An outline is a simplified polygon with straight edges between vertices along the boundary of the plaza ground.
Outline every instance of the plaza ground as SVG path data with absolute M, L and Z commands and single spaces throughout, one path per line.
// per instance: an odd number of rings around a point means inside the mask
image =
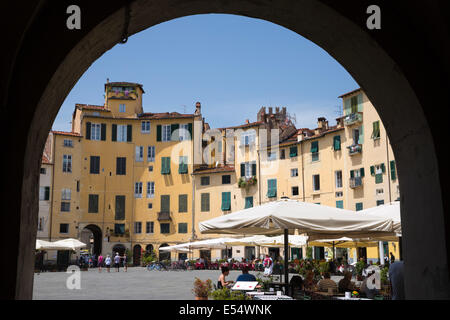
M 81 272 L 81 289 L 75 289 L 71 290 L 66 287 L 66 281 L 71 274 L 63 272 L 46 272 L 38 274 L 36 272 L 34 278 L 33 299 L 36 300 L 144 300 L 194 300 L 195 296 L 191 293 L 195 276 L 203 280 L 210 279 L 216 284 L 221 270 L 164 271 L 149 271 L 144 268 L 138 267 L 133 268 L 128 268 L 128 272 L 123 272 L 122 267 L 119 273 L 112 269 L 110 273 L 107 273 L 105 268 L 100 274 L 96 268 Z M 226 280 L 236 280 L 237 276 L 242 273 L 239 271 L 231 271 Z M 334 281 L 339 281 L 343 277 L 332 277 Z M 250 272 L 256 275 L 260 272 Z M 291 277 L 296 274 L 290 274 Z

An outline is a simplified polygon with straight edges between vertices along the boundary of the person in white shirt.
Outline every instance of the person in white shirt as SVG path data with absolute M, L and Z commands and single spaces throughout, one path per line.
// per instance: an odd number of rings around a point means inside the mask
M 272 275 L 273 269 L 273 261 L 271 257 L 267 254 L 265 260 L 264 258 L 263 266 L 265 267 L 264 271 L 264 275 L 267 276 L 268 276 Z

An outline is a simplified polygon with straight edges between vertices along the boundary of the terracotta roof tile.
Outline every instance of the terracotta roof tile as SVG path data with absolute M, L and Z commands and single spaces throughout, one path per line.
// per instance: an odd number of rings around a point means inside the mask
M 212 168 L 208 167 L 200 168 L 195 169 L 193 173 L 194 175 L 199 174 L 217 173 L 230 172 L 234 172 L 235 170 L 234 166 L 229 166 L 225 165 L 225 166 L 216 167 Z
M 72 136 L 77 137 L 81 137 L 81 135 L 77 133 L 73 132 L 69 132 L 57 131 L 50 131 L 54 134 L 61 135 Z
M 362 89 L 360 88 L 353 90 L 349 92 L 343 94 L 338 97 L 338 98 L 342 98 L 346 96 L 350 95 L 359 91 L 362 91 Z
M 80 108 L 84 110 L 85 109 L 90 110 L 94 110 L 105 111 L 110 112 L 110 110 L 105 108 L 105 106 L 92 105 L 80 104 L 76 104 L 75 106 Z
M 142 118 L 147 119 L 168 119 L 187 118 L 192 118 L 196 116 L 193 114 L 181 114 L 177 112 L 166 112 L 164 113 L 143 113 L 138 116 L 141 120 Z

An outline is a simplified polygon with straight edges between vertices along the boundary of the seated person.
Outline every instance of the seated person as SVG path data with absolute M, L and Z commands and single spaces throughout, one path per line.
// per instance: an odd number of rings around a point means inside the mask
M 290 285 L 292 290 L 298 289 L 299 290 L 303 290 L 303 280 L 300 276 L 296 275 L 294 277 L 293 275 L 290 281 Z
M 314 291 L 318 288 L 316 286 L 316 282 L 314 279 L 314 272 L 312 271 L 308 271 L 308 272 L 306 275 L 303 285 L 305 290 L 310 291 Z
M 329 272 L 324 272 L 323 276 L 324 278 L 319 281 L 318 284 L 318 289 L 319 291 L 328 292 L 329 287 L 330 288 L 333 289 L 333 292 L 337 292 L 337 285 L 335 281 L 331 280 L 331 276 Z
M 367 281 L 371 281 L 369 280 L 368 280 L 371 275 L 375 273 L 375 271 L 371 271 L 373 272 L 369 272 L 368 276 L 364 279 L 361 285 L 360 291 L 365 294 L 367 298 L 372 299 L 377 295 L 379 294 L 379 291 L 375 288 L 369 289 L 369 287 L 367 285 Z M 373 284 L 374 284 L 375 280 L 376 279 L 371 279 Z M 374 288 L 374 285 L 373 286 Z
M 339 281 L 338 286 L 339 292 L 344 293 L 347 291 L 353 291 L 355 287 L 352 281 L 351 282 L 352 274 L 351 272 L 345 272 L 344 274 L 344 278 Z
M 248 266 L 244 266 L 242 269 L 242 274 L 237 277 L 236 282 L 241 281 L 257 281 L 255 276 L 251 274 L 249 274 L 249 268 Z
M 229 274 L 229 268 L 224 266 L 221 269 L 222 272 L 218 279 L 217 288 L 220 289 L 221 289 L 230 285 L 234 282 L 232 281 L 226 281 L 226 276 L 230 275 Z

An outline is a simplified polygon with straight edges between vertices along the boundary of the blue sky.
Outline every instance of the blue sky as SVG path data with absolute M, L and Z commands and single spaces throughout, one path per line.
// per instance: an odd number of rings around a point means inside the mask
M 71 131 L 70 122 L 75 103 L 104 105 L 104 84 L 108 77 L 111 82 L 124 81 L 142 83 L 146 92 L 143 98 L 144 112 L 178 112 L 194 113 L 196 101 L 202 102 L 202 113 L 211 127 L 222 127 L 243 124 L 245 120 L 256 121 L 256 114 L 262 106 L 287 107 L 288 113 L 295 114 L 297 128 L 315 128 L 318 117 L 325 116 L 333 126 L 342 102 L 337 96 L 359 87 L 347 71 L 324 50 L 296 33 L 267 21 L 231 15 L 210 14 L 185 17 L 166 22 L 143 31 L 129 38 L 126 44 L 118 44 L 93 63 L 67 96 L 53 125 L 53 130 Z

